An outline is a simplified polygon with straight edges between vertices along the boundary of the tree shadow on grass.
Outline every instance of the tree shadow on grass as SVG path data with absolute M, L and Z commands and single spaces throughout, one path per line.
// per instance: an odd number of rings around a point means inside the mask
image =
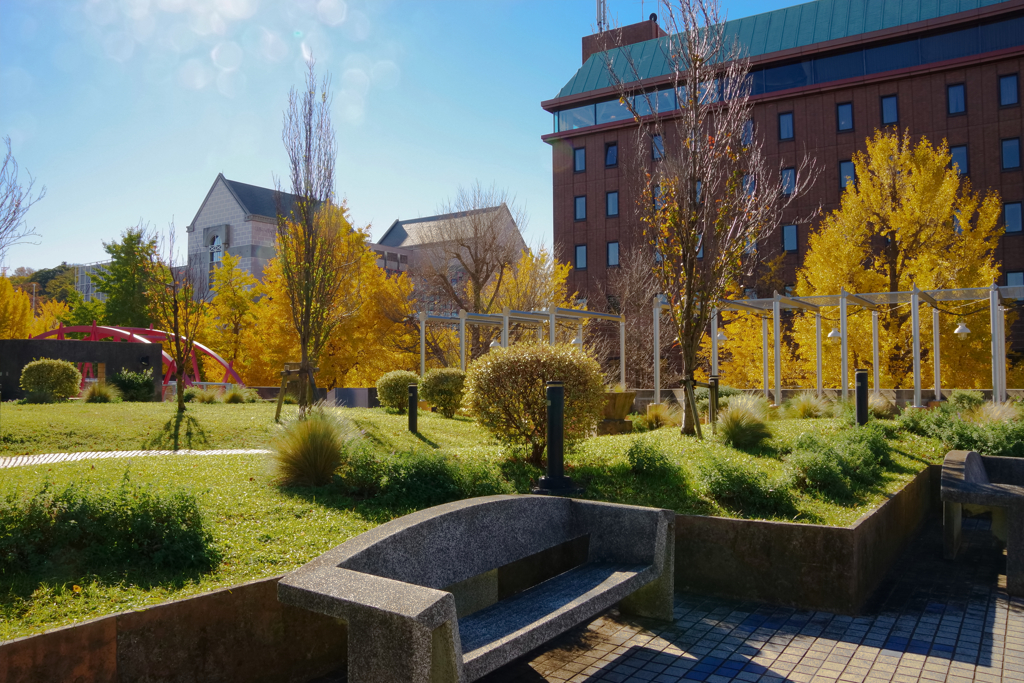
M 170 450 L 189 449 L 209 446 L 209 438 L 198 419 L 187 413 L 176 412 L 174 416 L 164 424 L 160 431 L 148 442 L 143 446 L 147 449 L 160 450 Z

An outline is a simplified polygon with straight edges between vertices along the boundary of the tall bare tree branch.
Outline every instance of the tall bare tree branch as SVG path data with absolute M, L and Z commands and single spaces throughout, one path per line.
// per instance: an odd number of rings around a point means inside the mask
M 39 237 L 35 229 L 27 226 L 24 221 L 25 215 L 34 204 L 45 197 L 46 191 L 45 185 L 34 197 L 32 191 L 36 180 L 29 173 L 26 185 L 19 182 L 19 166 L 12 153 L 10 136 L 3 138 L 7 149 L 0 172 L 0 264 L 4 263 L 8 249 L 17 244 L 28 242 L 34 237 Z

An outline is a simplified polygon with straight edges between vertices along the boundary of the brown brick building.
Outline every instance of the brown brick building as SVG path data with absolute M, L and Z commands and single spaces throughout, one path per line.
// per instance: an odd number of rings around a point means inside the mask
M 786 277 L 792 285 L 814 224 L 786 224 L 820 205 L 825 213 L 839 207 L 841 192 L 840 177 L 853 169 L 844 166 L 878 128 L 894 124 L 937 143 L 946 138 L 956 160 L 976 190 L 997 189 L 1003 201 L 1006 232 L 995 254 L 1004 271 L 999 284 L 1024 285 L 1024 239 L 1021 205 L 1023 199 L 1021 77 L 1024 62 L 1024 0 L 820 0 L 730 22 L 726 27 L 749 51 L 753 82 L 754 124 L 772 166 L 797 164 L 804 151 L 816 158 L 822 172 L 813 188 L 788 215 L 770 245 L 757 245 L 767 258 L 786 250 Z M 553 152 L 554 245 L 557 257 L 574 265 L 569 284 L 585 297 L 598 297 L 620 251 L 641 238 L 633 210 L 637 194 L 628 184 L 623 161 L 632 157 L 636 131 L 605 71 L 601 36 L 583 37 L 583 65 L 557 96 L 541 105 L 554 115 L 554 132 L 543 137 Z M 623 28 L 621 41 L 641 66 L 644 89 L 664 87 L 662 113 L 676 108 L 669 69 L 658 44 L 663 33 L 654 19 Z

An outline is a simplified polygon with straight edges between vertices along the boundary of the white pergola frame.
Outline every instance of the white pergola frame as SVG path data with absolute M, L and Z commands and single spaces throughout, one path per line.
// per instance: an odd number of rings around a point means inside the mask
M 460 357 L 460 368 L 464 373 L 467 367 L 466 340 L 466 324 L 501 326 L 500 346 L 507 347 L 509 343 L 509 328 L 512 323 L 532 324 L 537 326 L 538 338 L 544 340 L 544 325 L 548 325 L 548 342 L 553 346 L 556 342 L 557 321 L 575 320 L 578 326 L 577 338 L 573 341 L 582 348 L 583 342 L 583 324 L 586 319 L 619 322 L 620 369 L 620 382 L 625 386 L 625 323 L 624 316 L 576 309 L 553 307 L 540 311 L 523 311 L 513 310 L 505 307 L 500 314 L 485 314 L 469 313 L 461 309 L 457 317 L 430 315 L 425 311 L 419 311 L 418 316 L 420 331 L 420 375 L 425 374 L 426 348 L 426 325 L 430 322 L 458 326 Z
M 910 303 L 911 309 L 913 345 L 914 407 L 923 407 L 921 367 L 920 306 L 922 300 L 933 308 L 934 400 L 941 400 L 940 323 L 940 302 L 961 301 L 989 301 L 993 387 L 993 401 L 1000 404 L 1006 400 L 1005 299 L 1024 299 L 1024 287 L 1001 287 L 994 284 L 989 288 L 951 289 L 924 291 L 915 287 L 909 292 L 854 294 L 841 289 L 840 295 L 795 298 L 775 293 L 772 298 L 743 300 L 722 300 L 713 314 L 710 334 L 712 346 L 712 375 L 718 375 L 718 315 L 720 310 L 736 310 L 751 313 L 762 317 L 763 353 L 763 389 L 765 398 L 770 398 L 768 370 L 769 366 L 768 337 L 769 317 L 773 326 L 774 395 L 777 403 L 781 403 L 782 392 L 781 371 L 781 309 L 798 308 L 814 312 L 816 320 L 816 387 L 818 396 L 823 394 L 821 307 L 838 307 L 841 348 L 841 393 L 844 400 L 849 397 L 849 383 L 847 319 L 850 304 L 870 310 L 872 315 L 873 393 L 880 393 L 879 332 L 879 312 L 885 304 Z M 660 404 L 660 321 L 663 310 L 670 307 L 663 294 L 654 297 L 654 401 Z

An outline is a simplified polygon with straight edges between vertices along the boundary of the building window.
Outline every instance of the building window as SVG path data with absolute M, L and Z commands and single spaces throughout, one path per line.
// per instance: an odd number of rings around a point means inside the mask
M 794 224 L 783 226 L 783 247 L 786 252 L 794 252 L 798 251 L 798 235 L 797 226 Z
M 704 255 L 704 248 L 703 239 L 702 239 L 699 247 L 697 255 L 697 259 L 703 259 Z
M 1000 106 L 1009 106 L 1018 104 L 1019 100 L 1018 95 L 1018 78 L 1016 73 L 1011 75 L 1001 76 L 999 82 Z
M 1022 206 L 1021 202 L 1009 202 L 1004 204 L 1004 218 L 1005 232 L 1010 233 L 1017 233 L 1022 232 Z
M 223 244 L 220 235 L 215 235 L 212 240 L 209 249 L 209 259 L 208 288 L 212 289 L 215 270 L 222 264 L 223 256 Z
M 855 180 L 855 167 L 852 161 L 847 160 L 845 161 L 840 161 L 840 186 L 841 190 L 845 190 L 848 184 L 852 184 Z
M 1008 272 L 1006 278 L 1007 286 L 1012 287 L 1019 287 L 1024 286 L 1024 271 L 1018 271 L 1014 272 Z
M 794 137 L 794 133 L 793 112 L 787 112 L 785 113 L 780 113 L 778 117 L 779 123 L 779 140 L 792 140 Z
M 584 147 L 579 148 L 574 148 L 574 171 L 578 173 L 586 170 L 586 151 Z
M 897 95 L 886 96 L 881 98 L 882 120 L 883 125 L 898 125 L 898 110 Z
M 750 119 L 744 122 L 742 133 L 742 143 L 744 146 L 748 146 L 752 144 L 753 138 L 753 123 Z
M 652 158 L 655 160 L 661 160 L 664 156 L 664 147 L 663 140 L 661 135 L 654 135 L 652 138 Z
M 1002 139 L 1002 168 L 1006 170 L 1020 169 L 1020 138 Z
M 756 180 L 753 175 L 748 174 L 744 174 L 742 181 L 742 187 L 745 194 L 749 196 L 753 195 L 756 189 Z
M 744 288 L 744 297 L 747 299 L 756 299 L 756 292 L 755 288 Z
M 969 173 L 968 166 L 968 161 L 967 146 L 965 145 L 952 147 L 950 148 L 951 160 L 951 167 L 956 166 L 960 175 L 965 175 Z
M 607 265 L 610 267 L 616 267 L 620 265 L 619 260 L 619 243 L 615 241 L 607 243 Z
M 702 200 L 702 181 L 698 180 L 695 184 L 696 196 L 696 204 L 700 204 Z
M 617 143 L 614 142 L 606 144 L 605 151 L 605 167 L 616 167 L 618 162 L 617 159 Z
M 577 221 L 581 221 L 586 219 L 586 196 L 578 196 L 574 198 L 574 219 Z
M 964 84 L 955 84 L 947 86 L 947 110 L 949 115 L 956 115 L 965 113 L 965 88 Z
M 853 114 L 852 103 L 842 103 L 837 105 L 837 127 L 838 131 L 848 131 L 853 130 Z
M 783 194 L 790 196 L 795 190 L 796 177 L 795 168 L 784 168 L 781 172 L 781 185 Z
M 606 193 L 606 215 L 610 217 L 615 217 L 619 215 L 618 196 L 618 192 L 616 191 Z
M 587 265 L 587 249 L 586 245 L 575 245 L 575 268 L 579 270 L 586 269 Z

